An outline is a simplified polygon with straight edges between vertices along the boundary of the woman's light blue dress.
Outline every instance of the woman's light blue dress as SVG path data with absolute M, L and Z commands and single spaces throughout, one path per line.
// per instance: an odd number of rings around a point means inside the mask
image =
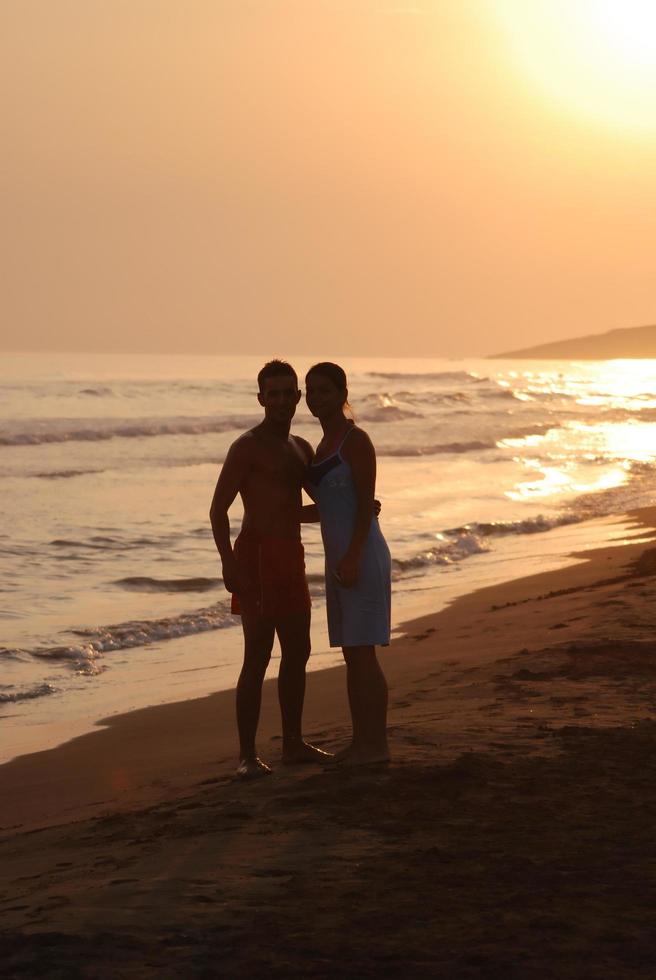
M 309 474 L 319 512 L 325 555 L 326 598 L 330 647 L 370 645 L 388 645 L 390 640 L 391 598 L 391 559 L 389 550 L 376 517 L 372 517 L 369 533 L 362 551 L 357 582 L 351 589 L 340 586 L 334 574 L 350 543 L 354 528 L 357 509 L 357 495 L 350 466 L 341 456 L 341 448 L 352 429 L 349 429 L 336 452 L 317 463 L 310 465 Z

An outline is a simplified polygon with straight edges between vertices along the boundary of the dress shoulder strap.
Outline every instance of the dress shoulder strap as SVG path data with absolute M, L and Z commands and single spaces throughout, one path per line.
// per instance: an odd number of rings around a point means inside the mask
M 351 433 L 355 428 L 355 423 L 351 423 L 337 448 L 336 452 L 341 454 L 341 449 Z

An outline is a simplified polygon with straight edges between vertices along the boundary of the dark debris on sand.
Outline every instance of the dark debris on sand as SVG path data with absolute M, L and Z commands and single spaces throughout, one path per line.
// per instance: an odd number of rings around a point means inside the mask
M 2 883 L 0 954 L 3 978 L 53 978 L 376 977 L 503 978 L 507 980 L 588 980 L 654 977 L 656 914 L 656 724 L 645 720 L 629 728 L 604 729 L 567 726 L 554 733 L 562 752 L 507 761 L 492 753 L 468 753 L 449 765 L 398 765 L 383 773 L 316 773 L 267 781 L 267 788 L 223 785 L 202 788 L 183 807 L 172 803 L 67 829 L 83 863 L 102 852 L 111 860 L 113 842 L 134 840 L 133 856 L 67 891 L 69 903 L 51 904 L 58 881 L 55 869 L 44 869 L 42 881 Z M 38 848 L 41 832 L 0 845 L 0 860 L 10 846 Z M 59 882 L 80 871 L 79 865 L 60 874 Z

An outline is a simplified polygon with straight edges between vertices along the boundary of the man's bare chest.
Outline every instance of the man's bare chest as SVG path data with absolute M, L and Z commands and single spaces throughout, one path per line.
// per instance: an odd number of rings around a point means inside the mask
M 272 488 L 296 489 L 300 487 L 304 479 L 307 467 L 304 459 L 299 450 L 288 444 L 279 448 L 273 449 L 263 449 L 256 455 L 251 472 L 251 480 L 256 482 L 263 488 Z

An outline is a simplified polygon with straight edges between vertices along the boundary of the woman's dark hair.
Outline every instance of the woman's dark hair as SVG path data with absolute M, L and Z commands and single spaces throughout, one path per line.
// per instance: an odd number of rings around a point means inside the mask
M 311 374 L 319 374 L 327 378 L 334 384 L 337 389 L 342 390 L 346 393 L 347 389 L 347 377 L 345 372 L 340 366 L 333 362 L 319 362 L 311 367 L 307 372 L 305 377 L 306 383 Z M 343 408 L 345 416 L 353 418 L 353 411 L 346 397 L 345 398 Z

